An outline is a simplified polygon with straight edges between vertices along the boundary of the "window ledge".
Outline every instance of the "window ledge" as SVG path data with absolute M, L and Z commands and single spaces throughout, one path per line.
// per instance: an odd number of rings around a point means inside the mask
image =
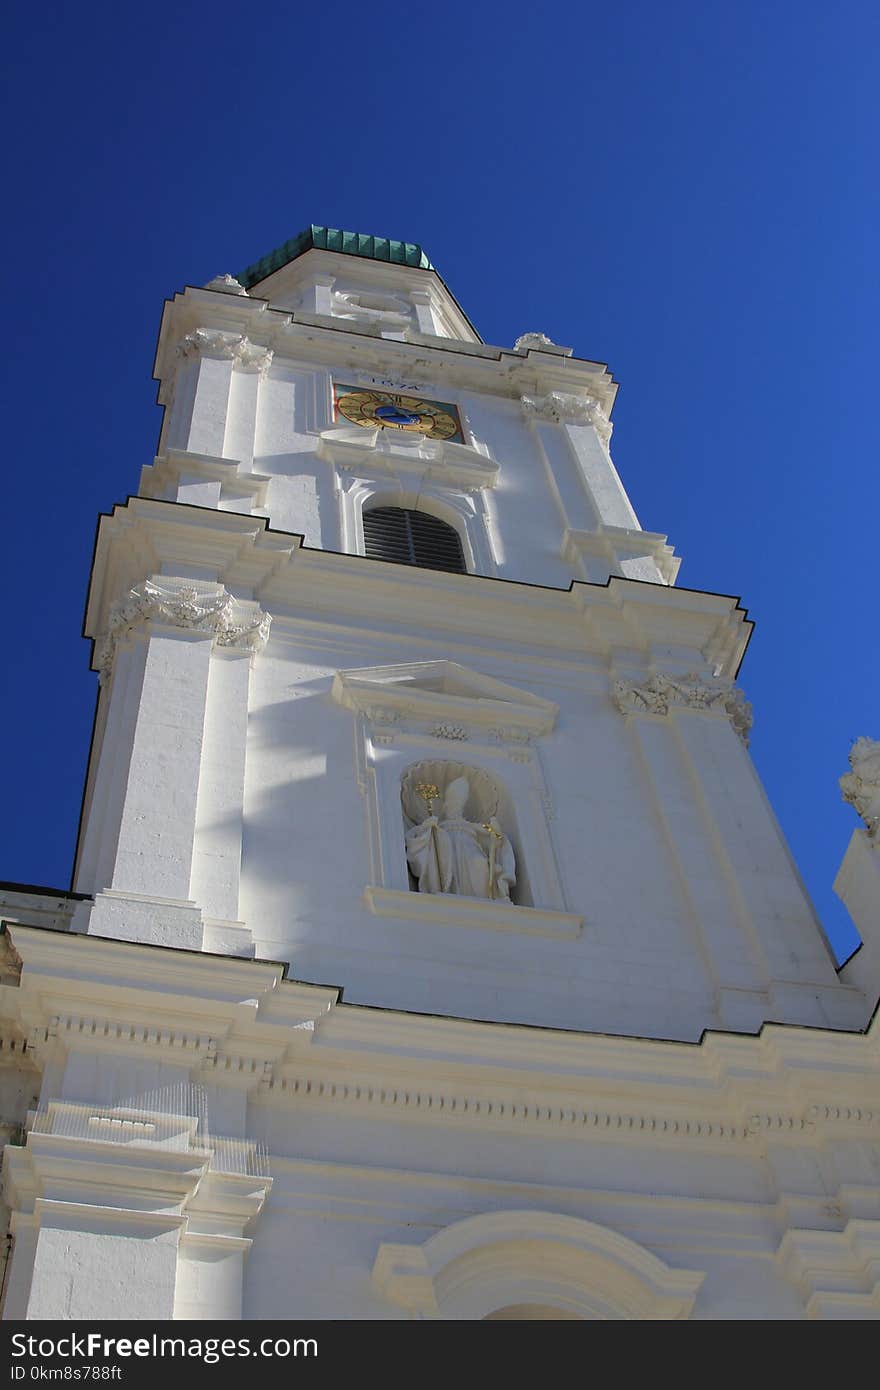
M 454 894 L 422 894 L 412 891 L 388 889 L 369 885 L 365 890 L 365 900 L 373 915 L 456 927 L 479 928 L 572 940 L 582 935 L 583 917 L 559 911 L 534 908 Z

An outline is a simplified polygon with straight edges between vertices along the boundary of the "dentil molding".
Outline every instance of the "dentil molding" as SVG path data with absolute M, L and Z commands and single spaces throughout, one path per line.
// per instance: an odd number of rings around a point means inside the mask
M 142 624 L 154 620 L 176 627 L 210 633 L 219 646 L 249 648 L 254 651 L 262 649 L 268 638 L 272 618 L 254 604 L 236 600 L 222 585 L 211 592 L 202 592 L 189 585 L 164 585 L 148 580 L 133 587 L 125 598 L 113 605 L 110 611 L 106 633 L 96 641 L 94 663 L 103 684 L 109 678 L 116 649 L 120 641 Z
M 618 679 L 614 682 L 612 697 L 617 708 L 623 714 L 647 714 L 667 716 L 672 707 L 688 708 L 726 715 L 746 747 L 753 720 L 752 706 L 738 688 L 722 680 L 709 680 L 696 673 L 689 673 L 678 678 L 657 674 L 643 680 Z
M 864 736 L 857 739 L 849 753 L 850 772 L 840 778 L 839 783 L 844 801 L 853 806 L 864 822 L 870 839 L 880 842 L 880 742 Z
M 234 367 L 247 371 L 256 371 L 263 377 L 272 365 L 273 350 L 251 342 L 247 336 L 225 331 L 197 328 L 182 339 L 177 348 L 178 356 L 184 359 L 201 356 L 233 360 Z

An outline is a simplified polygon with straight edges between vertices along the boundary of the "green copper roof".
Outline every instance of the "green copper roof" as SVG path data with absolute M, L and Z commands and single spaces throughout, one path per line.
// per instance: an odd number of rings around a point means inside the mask
M 401 265 L 429 270 L 433 268 L 423 249 L 415 244 L 312 224 L 299 234 L 253 264 L 236 277 L 247 290 L 313 247 Z

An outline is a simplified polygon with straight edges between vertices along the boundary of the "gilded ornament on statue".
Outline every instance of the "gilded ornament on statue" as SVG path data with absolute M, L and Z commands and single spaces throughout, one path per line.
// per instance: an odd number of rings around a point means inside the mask
M 462 775 L 445 782 L 440 813 L 435 815 L 433 809 L 434 801 L 440 799 L 439 783 L 418 782 L 413 789 L 428 808 L 428 816 L 410 828 L 405 837 L 407 860 L 420 892 L 451 894 L 511 901 L 511 891 L 516 881 L 515 857 L 509 839 L 503 832 L 494 814 L 485 821 L 470 821 L 464 812 L 472 792 L 469 777 Z
M 433 801 L 439 798 L 439 789 L 436 784 L 428 783 L 419 783 L 416 787 L 416 793 L 427 803 L 429 815 L 433 814 Z

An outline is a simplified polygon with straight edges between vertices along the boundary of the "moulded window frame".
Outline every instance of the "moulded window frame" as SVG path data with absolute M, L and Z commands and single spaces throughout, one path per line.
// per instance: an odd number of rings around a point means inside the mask
M 351 473 L 340 478 L 341 536 L 343 552 L 365 556 L 366 552 L 363 523 L 363 513 L 374 508 L 393 507 L 424 512 L 451 526 L 460 540 L 466 573 L 495 577 L 497 568 L 490 544 L 480 493 L 460 491 L 418 479 L 390 481 L 387 477 L 375 478 Z M 431 571 L 438 573 L 453 573 L 453 571 Z

